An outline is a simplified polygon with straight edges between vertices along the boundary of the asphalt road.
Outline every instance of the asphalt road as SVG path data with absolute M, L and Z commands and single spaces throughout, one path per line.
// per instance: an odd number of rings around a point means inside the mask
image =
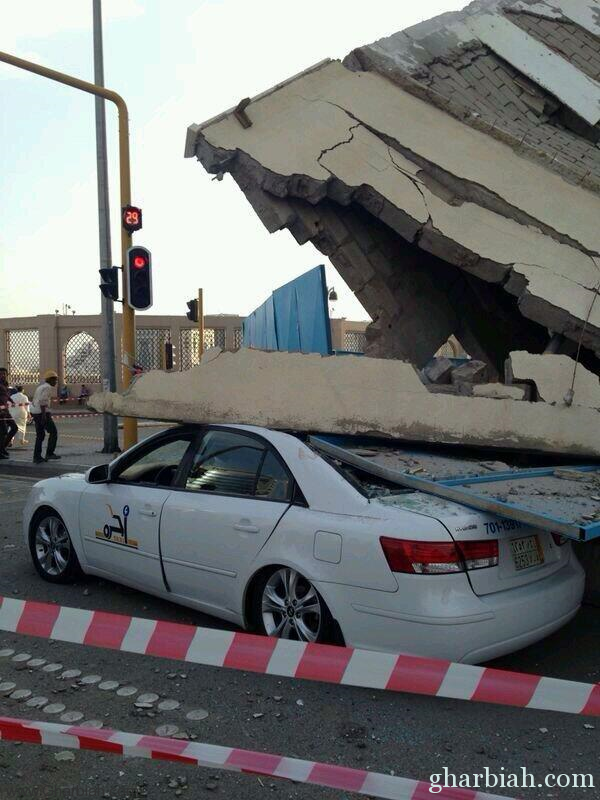
M 594 773 L 596 789 L 488 789 L 492 793 L 529 800 L 556 797 L 566 800 L 600 797 L 600 722 L 577 716 L 289 680 L 100 650 L 0 632 L 0 651 L 6 648 L 64 666 L 54 673 L 32 668 L 12 656 L 0 657 L 0 678 L 41 696 L 114 729 L 150 734 L 165 723 L 200 741 L 324 761 L 425 780 L 446 768 L 456 774 L 482 772 L 485 767 L 498 774 L 528 770 L 540 781 L 549 773 Z M 219 797 L 258 800 L 267 797 L 314 799 L 349 798 L 356 795 L 257 777 L 74 750 L 72 760 L 62 760 L 54 748 L 0 742 L 0 799 L 5 800 L 83 800 L 89 798 Z M 71 586 L 53 586 L 38 579 L 20 532 L 22 508 L 32 481 L 0 477 L 0 594 L 215 627 L 229 627 L 222 622 L 117 585 L 91 578 Z M 571 624 L 547 640 L 496 662 L 494 666 L 589 682 L 600 682 L 600 611 L 585 607 Z M 61 679 L 62 671 L 73 669 L 117 681 L 180 703 L 176 710 L 136 709 L 134 699 L 80 684 L 79 678 Z M 0 694 L 0 715 L 60 722 L 60 714 L 51 716 Z M 98 435 L 99 421 L 69 422 L 73 435 Z M 202 721 L 188 721 L 187 712 L 202 709 L 209 713 Z

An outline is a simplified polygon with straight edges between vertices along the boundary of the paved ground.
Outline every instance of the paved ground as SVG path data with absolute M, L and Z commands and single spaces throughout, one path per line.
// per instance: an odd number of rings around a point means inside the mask
M 526 768 L 541 780 L 547 773 L 593 772 L 600 786 L 600 726 L 593 719 L 448 700 L 316 684 L 122 654 L 0 633 L 0 646 L 63 666 L 55 673 L 31 668 L 12 656 L 0 657 L 0 679 L 64 705 L 66 711 L 82 712 L 84 720 L 97 719 L 107 727 L 152 734 L 159 725 L 170 724 L 201 741 L 327 761 L 423 779 L 447 766 L 452 773 L 475 773 L 487 766 L 498 774 Z M 5 800 L 83 800 L 89 798 L 219 797 L 258 800 L 270 797 L 324 800 L 344 797 L 343 793 L 264 779 L 78 751 L 70 761 L 56 760 L 56 749 L 0 742 L 0 799 Z M 6 477 L 6 461 L 0 481 L 0 594 L 225 628 L 222 622 L 116 585 L 91 578 L 73 586 L 52 586 L 40 580 L 34 571 L 20 532 L 22 507 L 32 481 Z M 600 682 L 600 613 L 585 607 L 571 624 L 546 641 L 497 662 L 496 666 L 591 682 Z M 134 698 L 79 684 L 79 678 L 61 679 L 62 672 L 73 669 L 117 682 L 181 703 L 174 711 L 140 710 L 134 707 Z M 100 420 L 92 419 L 59 423 L 64 452 L 91 461 L 99 442 L 82 437 L 99 436 Z M 599 790 L 543 789 L 497 790 L 497 794 L 540 800 L 553 797 L 568 800 L 599 797 Z M 61 714 L 50 716 L 8 698 L 0 690 L 0 715 L 59 721 Z M 185 715 L 196 708 L 209 712 L 205 719 L 192 722 Z
M 46 465 L 37 465 L 35 473 L 43 476 L 43 469 L 51 472 L 54 467 L 76 465 L 83 469 L 96 464 L 110 461 L 115 456 L 101 453 L 103 446 L 102 416 L 95 414 L 84 416 L 73 414 L 53 415 L 59 432 L 57 454 L 61 456 L 61 461 Z M 34 436 L 33 425 L 29 425 L 27 432 L 28 445 L 20 446 L 17 440 L 9 451 L 11 459 L 21 464 L 32 464 Z M 155 422 L 139 422 L 138 431 L 140 440 L 165 428 L 165 426 Z M 10 471 L 10 462 L 0 462 L 0 468 L 4 474 Z M 122 430 L 119 426 L 119 441 L 122 446 Z

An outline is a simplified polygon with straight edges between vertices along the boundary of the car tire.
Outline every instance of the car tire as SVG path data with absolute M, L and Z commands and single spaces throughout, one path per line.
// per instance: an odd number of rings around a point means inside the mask
M 83 574 L 68 530 L 64 522 L 58 513 L 49 509 L 36 514 L 30 527 L 29 542 L 30 551 L 34 566 L 40 577 L 49 582 L 57 584 L 73 582 Z
M 257 631 L 268 636 L 305 642 L 337 643 L 336 625 L 326 604 L 311 582 L 298 572 L 290 567 L 275 567 L 271 570 L 265 571 L 255 586 L 252 611 Z

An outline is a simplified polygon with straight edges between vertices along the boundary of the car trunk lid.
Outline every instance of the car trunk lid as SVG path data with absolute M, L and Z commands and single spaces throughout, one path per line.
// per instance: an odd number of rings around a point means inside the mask
M 467 574 L 476 595 L 484 595 L 526 585 L 550 576 L 566 564 L 570 556 L 570 544 L 559 544 L 559 539 L 546 531 L 536 529 L 514 520 L 505 519 L 492 514 L 471 509 L 456 503 L 419 492 L 381 496 L 376 501 L 388 507 L 396 507 L 430 517 L 442 523 L 460 549 L 462 543 L 487 542 L 495 539 L 498 543 L 498 566 L 468 569 Z M 473 544 L 467 545 L 466 550 L 473 549 Z

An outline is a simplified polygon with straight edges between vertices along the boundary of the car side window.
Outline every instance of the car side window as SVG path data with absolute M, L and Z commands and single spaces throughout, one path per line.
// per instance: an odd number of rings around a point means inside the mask
M 117 481 L 132 484 L 151 484 L 163 487 L 167 487 L 172 485 L 180 464 L 190 444 L 191 438 L 189 435 L 181 438 L 173 438 L 159 444 L 139 457 L 128 463 L 122 471 L 115 476 Z
M 258 477 L 266 452 L 264 445 L 257 439 L 236 433 L 218 430 L 213 430 L 206 433 L 195 456 L 186 481 L 186 490 L 212 492 L 219 494 L 254 496 Z
M 290 499 L 291 489 L 291 482 L 290 475 L 277 458 L 272 451 L 268 451 L 262 465 L 256 486 L 256 496 L 277 501 L 284 501 Z

